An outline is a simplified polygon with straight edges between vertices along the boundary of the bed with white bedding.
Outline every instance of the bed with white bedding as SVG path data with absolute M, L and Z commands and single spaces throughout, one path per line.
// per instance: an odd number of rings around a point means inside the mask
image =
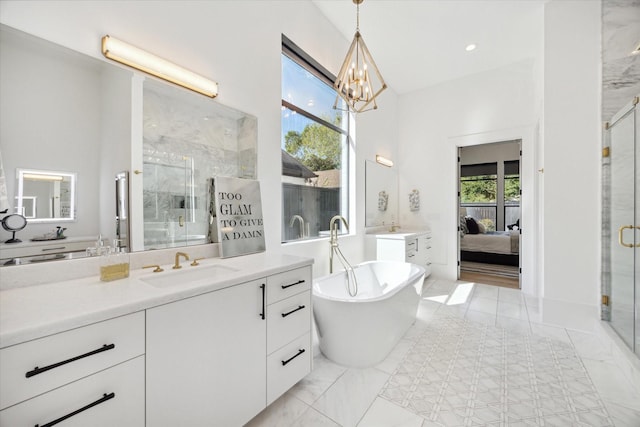
M 499 264 L 510 265 L 518 265 L 519 247 L 519 230 L 510 230 L 508 231 L 502 231 L 473 234 L 464 234 L 460 239 L 461 260 Z

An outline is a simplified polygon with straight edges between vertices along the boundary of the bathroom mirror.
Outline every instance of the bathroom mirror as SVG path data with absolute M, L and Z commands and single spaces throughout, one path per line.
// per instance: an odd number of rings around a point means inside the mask
M 0 24 L 0 148 L 9 212 L 14 212 L 18 201 L 14 198 L 18 190 L 17 169 L 53 171 L 73 171 L 76 180 L 74 218 L 66 233 L 70 237 L 96 237 L 99 233 L 110 240 L 117 236 L 114 176 L 122 171 L 129 171 L 130 214 L 127 218 L 129 227 L 129 247 L 134 251 L 145 250 L 144 235 L 143 179 L 144 171 L 171 157 L 180 158 L 184 155 L 200 160 L 215 159 L 208 170 L 195 163 L 195 177 L 206 189 L 206 179 L 219 174 L 247 177 L 256 177 L 257 120 L 208 98 L 110 62 L 85 55 L 4 25 Z M 48 218 L 45 222 L 29 218 L 27 227 L 20 232 L 24 241 L 49 232 L 58 221 L 72 218 Z M 205 101 L 215 110 L 215 115 L 196 116 L 197 110 L 191 104 Z M 25 216 L 33 216 L 33 200 L 23 193 L 22 204 Z M 155 99 L 151 100 L 146 90 L 153 85 L 157 87 Z M 174 239 L 173 246 L 197 243 L 191 239 L 184 241 Z M 198 127 L 192 122 L 209 120 L 214 126 Z M 199 143 L 202 138 L 215 139 L 216 144 L 209 146 Z M 7 231 L 0 229 L 0 242 L 12 237 Z M 190 237 L 204 234 L 190 230 L 184 234 Z M 179 213 L 175 218 L 178 231 L 182 231 Z M 155 222 L 164 223 L 163 210 Z M 170 114 L 174 110 L 180 110 L 179 118 Z M 189 216 L 184 215 L 185 224 L 190 225 Z M 166 92 L 177 92 L 181 96 L 175 97 Z M 185 144 L 193 151 L 183 151 Z M 197 244 L 207 240 L 198 239 Z
M 23 169 L 17 169 L 17 190 L 15 200 L 15 210 L 27 218 L 28 222 L 67 222 L 76 220 L 75 208 L 76 204 L 75 190 L 76 186 L 76 174 L 67 172 Z
M 398 224 L 398 178 L 396 168 L 384 166 L 372 161 L 366 160 L 365 163 L 365 227 L 372 227 L 394 224 Z
M 203 96 L 195 97 L 185 90 L 145 78 L 143 94 L 143 174 L 144 250 L 209 243 L 208 183 L 211 178 L 219 176 L 246 178 L 255 178 L 257 134 L 257 118 L 222 105 Z

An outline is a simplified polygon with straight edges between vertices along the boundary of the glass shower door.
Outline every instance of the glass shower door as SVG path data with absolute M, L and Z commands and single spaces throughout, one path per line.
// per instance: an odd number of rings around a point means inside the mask
M 611 192 L 611 269 L 611 293 L 610 297 L 611 305 L 611 325 L 632 350 L 637 351 L 636 326 L 636 293 L 635 284 L 637 275 L 636 250 L 636 224 L 640 224 L 636 220 L 636 190 L 637 175 L 636 171 L 635 122 L 635 111 L 632 107 L 610 126 Z

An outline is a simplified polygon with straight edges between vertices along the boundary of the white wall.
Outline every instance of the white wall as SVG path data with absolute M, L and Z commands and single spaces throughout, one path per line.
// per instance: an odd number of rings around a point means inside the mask
M 398 111 L 399 127 L 400 210 L 401 222 L 416 225 L 428 224 L 432 228 L 433 241 L 432 266 L 435 275 L 452 279 L 457 278 L 457 146 L 468 146 L 483 143 L 522 139 L 523 145 L 522 184 L 523 188 L 523 225 L 525 220 L 524 211 L 530 202 L 531 196 L 526 194 L 533 181 L 533 150 L 532 129 L 536 121 L 534 99 L 535 63 L 533 59 L 487 72 L 448 82 L 400 97 Z M 408 192 L 417 187 L 421 195 L 421 209 L 417 212 L 409 211 Z M 533 253 L 531 239 L 525 244 L 523 234 L 523 252 Z M 534 294 L 533 283 L 531 278 L 523 290 Z M 523 268 L 523 274 L 534 269 L 531 265 Z
M 594 307 L 594 315 L 597 311 L 600 276 L 600 208 L 601 204 L 600 177 L 600 51 L 601 3 L 596 1 L 578 2 L 554 2 L 545 4 L 545 59 L 543 152 L 544 178 L 544 296 L 550 299 L 576 302 Z
M 0 6 L 0 22 L 101 59 L 100 40 L 107 33 L 220 82 L 220 94 L 216 101 L 256 116 L 258 120 L 258 178 L 261 182 L 267 250 L 280 249 L 281 183 L 280 123 L 281 34 L 283 33 L 331 71 L 336 73 L 351 41 L 340 35 L 310 1 L 249 1 L 237 0 L 208 2 L 170 1 L 121 2 L 99 1 L 1 1 Z M 364 201 L 364 159 L 374 159 L 376 151 L 393 159 L 397 156 L 396 95 L 389 89 L 380 96 L 380 109 L 360 115 L 357 127 L 357 155 L 353 162 L 355 166 L 356 187 L 351 190 L 356 199 L 357 217 L 352 218 L 351 230 L 356 232 L 357 236 L 341 238 L 341 247 L 352 264 L 363 260 Z M 300 243 L 283 246 L 284 251 L 315 258 L 314 275 L 328 274 L 329 243 L 323 240 L 318 242 Z M 374 57 L 376 47 L 370 46 Z

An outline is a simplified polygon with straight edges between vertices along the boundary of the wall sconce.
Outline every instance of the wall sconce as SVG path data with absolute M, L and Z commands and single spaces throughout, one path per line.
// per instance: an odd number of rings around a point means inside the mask
M 391 167 L 394 165 L 393 161 L 384 157 L 380 155 L 376 155 L 376 162 L 384 166 Z
M 215 82 L 172 63 L 147 52 L 116 39 L 106 34 L 102 39 L 102 52 L 105 57 L 118 62 L 191 90 L 213 98 L 218 95 L 218 84 Z

